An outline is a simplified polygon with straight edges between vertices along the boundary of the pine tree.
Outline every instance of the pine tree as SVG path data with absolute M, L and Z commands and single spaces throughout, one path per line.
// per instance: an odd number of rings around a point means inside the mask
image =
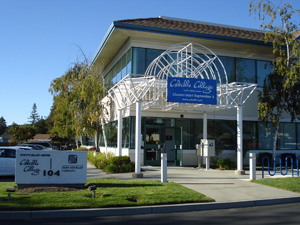
M 38 113 L 37 112 L 37 107 L 35 102 L 33 105 L 31 114 L 29 118 L 27 119 L 29 119 L 29 123 L 32 125 L 34 125 L 39 121 L 40 117 Z

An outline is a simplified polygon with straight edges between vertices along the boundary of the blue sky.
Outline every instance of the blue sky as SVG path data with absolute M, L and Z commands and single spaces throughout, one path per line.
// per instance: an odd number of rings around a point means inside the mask
M 28 118 L 31 113 L 33 104 L 36 103 L 38 115 L 48 117 L 52 103 L 52 96 L 48 91 L 52 80 L 60 76 L 75 62 L 81 57 L 77 45 L 83 50 L 87 57 L 91 60 L 107 30 L 113 21 L 124 19 L 141 18 L 164 16 L 180 18 L 245 27 L 259 29 L 260 22 L 248 13 L 248 7 L 250 0 L 149 0 L 47 0 L 0 0 L 0 94 L 1 98 L 0 109 L 0 117 L 3 116 L 9 126 L 13 123 L 22 124 L 28 123 Z M 290 0 L 296 8 L 300 9 L 300 0 Z M 279 0 L 273 2 L 280 2 Z

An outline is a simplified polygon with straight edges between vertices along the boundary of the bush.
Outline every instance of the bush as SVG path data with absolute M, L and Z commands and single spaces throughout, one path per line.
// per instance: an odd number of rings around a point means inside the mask
M 118 157 L 114 157 L 111 159 L 111 163 L 117 165 L 119 167 L 130 163 L 130 158 L 127 156 L 116 156 Z
M 108 165 L 111 163 L 112 154 L 107 154 L 107 158 L 105 154 L 106 153 L 101 153 L 94 156 L 94 152 L 93 151 L 89 151 L 88 154 L 88 161 L 95 166 L 95 167 L 99 169 L 103 169 Z
M 123 173 L 130 172 L 134 172 L 135 168 L 135 164 L 133 162 L 129 162 L 131 163 L 123 165 L 119 168 L 119 171 L 120 173 L 125 172 Z
M 219 160 L 218 158 L 216 163 L 219 168 L 228 170 L 229 169 L 235 169 L 236 167 L 236 166 L 235 162 L 228 158 L 220 158 Z
M 119 172 L 119 168 L 114 164 L 110 164 L 105 167 L 105 172 L 110 173 L 118 173 Z
M 107 172 L 113 173 L 117 173 L 132 172 L 134 171 L 134 163 L 129 160 L 131 159 L 127 156 L 119 156 L 115 157 L 112 157 L 111 160 L 111 164 L 104 168 L 106 169 L 103 169 Z
M 134 170 L 134 163 L 129 160 L 131 159 L 127 156 L 120 156 L 114 157 L 113 154 L 109 153 L 108 152 L 107 157 L 106 157 L 105 153 L 101 153 L 94 156 L 94 152 L 90 151 L 88 153 L 88 161 L 92 164 L 97 168 L 102 170 L 108 173 L 114 173 L 133 172 Z

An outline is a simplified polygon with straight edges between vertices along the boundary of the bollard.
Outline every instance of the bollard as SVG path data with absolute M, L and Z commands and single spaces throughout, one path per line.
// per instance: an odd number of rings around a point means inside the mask
M 161 182 L 167 182 L 167 153 L 161 153 Z
M 250 180 L 256 180 L 256 153 L 249 153 L 249 159 L 250 175 Z
M 206 170 L 210 170 L 210 157 L 208 156 L 206 156 Z

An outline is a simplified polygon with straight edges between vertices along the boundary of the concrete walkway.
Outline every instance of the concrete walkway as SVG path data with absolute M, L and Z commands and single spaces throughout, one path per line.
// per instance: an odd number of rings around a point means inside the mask
M 175 182 L 212 198 L 218 203 L 250 201 L 277 199 L 294 198 L 300 198 L 300 193 L 296 193 L 253 183 L 249 179 L 249 174 L 246 170 L 246 175 L 236 176 L 233 170 L 211 170 L 199 169 L 191 167 L 178 167 L 170 166 L 167 168 L 168 174 L 168 181 Z M 151 179 L 160 180 L 160 167 L 142 167 L 144 178 L 141 179 Z M 113 174 L 109 176 L 122 180 L 132 180 L 132 175 L 128 173 L 126 174 Z M 261 171 L 258 171 L 257 178 L 261 179 Z M 266 179 L 271 177 L 265 175 Z
M 176 204 L 170 205 L 160 205 L 136 207 L 109 208 L 87 209 L 61 210 L 25 211 L 18 212 L 10 211 L 0 211 L 0 220 L 23 220 L 49 218 L 84 217 L 133 215 L 144 214 L 180 212 L 219 209 L 224 209 L 242 207 L 249 207 L 261 205 L 282 204 L 287 203 L 300 202 L 300 194 L 253 183 L 249 182 L 249 174 L 238 176 L 234 174 L 234 171 L 210 170 L 199 169 L 191 167 L 180 167 L 168 166 L 168 181 L 175 182 L 194 190 L 214 199 L 216 202 L 208 203 Z M 87 174 L 87 179 L 102 178 L 116 178 L 122 180 L 133 180 L 132 173 L 114 174 L 107 174 L 88 163 Z M 160 181 L 160 167 L 151 167 L 143 166 L 142 170 L 144 177 L 138 180 L 152 179 Z M 261 178 L 261 172 L 258 171 L 257 178 Z M 265 179 L 270 177 L 265 175 Z

